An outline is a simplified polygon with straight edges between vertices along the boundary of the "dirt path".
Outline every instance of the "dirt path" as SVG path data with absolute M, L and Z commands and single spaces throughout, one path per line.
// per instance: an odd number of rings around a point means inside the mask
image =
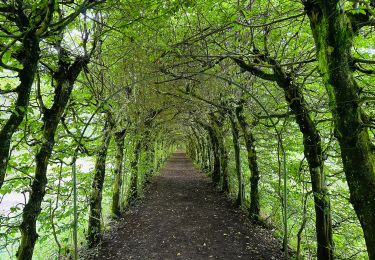
M 106 234 L 102 245 L 93 259 L 223 259 L 281 259 L 280 247 L 277 241 L 266 231 L 250 224 L 244 224 L 244 216 L 234 208 L 224 195 L 217 192 L 213 187 L 210 180 L 194 169 L 191 161 L 182 153 L 175 153 L 163 169 L 162 174 L 154 179 L 146 194 L 144 201 L 123 216 L 119 223 L 110 233 Z

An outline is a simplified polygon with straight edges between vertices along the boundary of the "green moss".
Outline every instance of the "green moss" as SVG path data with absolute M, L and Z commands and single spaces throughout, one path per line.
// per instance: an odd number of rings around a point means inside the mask
M 328 45 L 327 41 L 328 33 L 328 23 L 327 18 L 323 16 L 320 21 L 316 21 L 315 28 L 314 27 L 315 32 L 314 32 L 317 49 L 318 68 L 323 79 L 327 93 L 329 97 L 329 105 L 332 111 L 334 110 L 335 106 L 335 96 L 333 87 L 330 83 L 329 66 L 328 56 L 334 51 L 334 47 Z

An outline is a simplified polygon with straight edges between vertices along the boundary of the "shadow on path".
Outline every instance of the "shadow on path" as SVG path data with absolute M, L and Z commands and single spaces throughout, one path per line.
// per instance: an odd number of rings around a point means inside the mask
M 245 217 L 228 201 L 226 197 L 215 190 L 210 180 L 197 171 L 184 153 L 178 152 L 171 157 L 162 171 L 161 175 L 153 179 L 145 198 L 141 204 L 127 212 L 115 227 L 110 232 L 106 234 L 104 240 L 95 257 L 90 259 L 198 259 L 282 259 L 279 243 L 265 230 L 245 222 Z

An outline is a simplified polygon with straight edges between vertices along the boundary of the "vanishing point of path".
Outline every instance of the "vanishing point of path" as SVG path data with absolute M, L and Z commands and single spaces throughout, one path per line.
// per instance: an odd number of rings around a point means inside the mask
M 225 195 L 216 191 L 210 180 L 194 168 L 191 160 L 183 153 L 179 152 L 174 154 L 169 160 L 159 176 L 154 178 L 147 191 L 144 201 L 127 212 L 112 231 L 106 235 L 102 244 L 92 259 L 194 259 L 282 259 L 279 243 L 265 230 L 245 222 L 245 217 L 228 200 Z

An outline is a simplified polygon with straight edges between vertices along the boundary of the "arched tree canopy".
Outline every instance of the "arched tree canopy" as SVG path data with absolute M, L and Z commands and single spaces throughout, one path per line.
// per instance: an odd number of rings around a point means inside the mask
M 95 0 L 60 1 L 52 0 L 1 0 L 0 8 L 0 258 L 41 259 L 69 256 L 77 258 L 80 248 L 98 246 L 110 218 L 117 218 L 143 195 L 143 188 L 160 169 L 169 155 L 177 149 L 186 151 L 199 169 L 210 177 L 217 188 L 226 193 L 254 222 L 271 228 L 277 238 L 283 241 L 284 251 L 290 250 L 297 259 L 375 259 L 375 160 L 374 139 L 375 51 L 374 47 L 375 1 L 313 0 L 291 1 L 215 0 Z

